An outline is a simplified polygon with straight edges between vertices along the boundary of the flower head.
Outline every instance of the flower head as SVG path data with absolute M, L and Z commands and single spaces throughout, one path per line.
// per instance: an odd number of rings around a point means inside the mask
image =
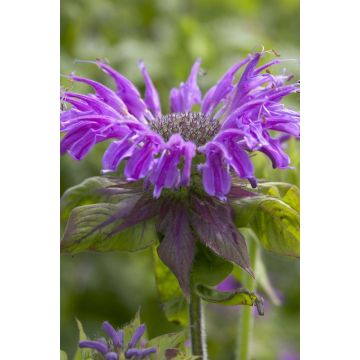
M 256 183 L 253 165 L 249 155 L 256 150 L 262 152 L 270 158 L 274 168 L 289 168 L 290 160 L 281 145 L 284 136 L 299 136 L 299 114 L 285 107 L 281 102 L 284 97 L 298 91 L 298 83 L 286 84 L 292 76 L 271 74 L 269 68 L 280 60 L 274 60 L 262 66 L 257 66 L 263 53 L 254 53 L 228 70 L 219 81 L 202 96 L 196 80 L 200 69 L 200 60 L 196 60 L 186 81 L 170 91 L 170 114 L 162 114 L 160 98 L 143 62 L 139 62 L 139 68 L 144 78 L 146 90 L 144 100 L 134 85 L 129 80 L 102 61 L 94 62 L 113 80 L 117 89 L 113 90 L 93 80 L 70 74 L 71 81 L 88 84 L 95 92 L 88 94 L 81 94 L 69 91 L 63 91 L 61 100 L 73 106 L 61 112 L 61 131 L 65 134 L 61 142 L 61 154 L 68 153 L 77 160 L 82 159 L 96 143 L 109 139 L 113 140 L 105 152 L 103 158 L 103 172 L 116 172 L 121 162 L 125 161 L 124 174 L 127 181 L 134 181 L 144 179 L 145 185 L 152 186 L 154 198 L 159 198 L 164 189 L 177 189 L 190 186 L 197 173 L 201 173 L 203 188 L 209 195 L 225 200 L 230 191 L 232 175 L 236 174 L 239 178 L 248 180 L 254 188 Z M 235 77 L 241 68 L 245 68 L 239 80 L 235 82 Z M 200 106 L 200 111 L 193 112 L 194 105 Z
M 299 137 L 299 114 L 285 107 L 281 102 L 284 97 L 298 91 L 298 83 L 286 84 L 292 76 L 271 74 L 269 68 L 280 61 L 276 59 L 262 66 L 257 66 L 263 53 L 252 54 L 228 70 L 219 81 L 202 96 L 196 80 L 200 67 L 200 60 L 195 61 L 188 79 L 170 92 L 170 114 L 163 114 L 158 94 L 144 64 L 140 62 L 139 67 L 144 78 L 146 87 L 144 100 L 130 81 L 102 61 L 95 63 L 115 81 L 116 89 L 111 89 L 93 80 L 71 75 L 73 81 L 88 84 L 95 92 L 85 95 L 67 91 L 62 92 L 62 100 L 71 104 L 71 108 L 61 112 L 61 129 L 65 134 L 61 142 L 61 153 L 68 153 L 76 159 L 81 160 L 97 142 L 113 139 L 103 156 L 103 169 L 105 173 L 116 171 L 123 161 L 123 178 L 104 176 L 95 181 L 107 197 L 105 203 L 77 207 L 72 211 L 64 235 L 62 246 L 65 251 L 124 249 L 131 251 L 149 246 L 149 243 L 142 243 L 148 225 L 155 230 L 150 243 L 159 239 L 158 255 L 176 276 L 185 293 L 189 293 L 191 268 L 199 251 L 198 242 L 226 261 L 237 264 L 253 276 L 246 242 L 234 221 L 233 203 L 239 199 L 257 195 L 238 184 L 237 178 L 248 180 L 252 187 L 256 187 L 254 168 L 250 156 L 252 152 L 259 151 L 268 156 L 275 168 L 289 168 L 290 161 L 281 144 L 290 136 Z M 138 238 L 131 247 L 123 238 L 116 239 L 116 235 L 135 227 L 141 230 L 133 233 Z M 243 71 L 238 81 L 234 78 L 243 66 Z
M 108 360 L 119 360 L 122 353 L 125 357 L 125 359 L 148 359 L 150 354 L 156 353 L 156 348 L 154 347 L 145 348 L 139 345 L 140 340 L 146 329 L 144 324 L 140 325 L 135 331 L 131 339 L 128 344 L 124 344 L 124 330 L 115 330 L 109 322 L 105 321 L 102 326 L 103 331 L 107 334 L 108 340 L 103 339 L 95 340 L 85 340 L 79 342 L 79 348 L 87 348 L 95 350 L 99 354 L 101 354 L 103 359 Z

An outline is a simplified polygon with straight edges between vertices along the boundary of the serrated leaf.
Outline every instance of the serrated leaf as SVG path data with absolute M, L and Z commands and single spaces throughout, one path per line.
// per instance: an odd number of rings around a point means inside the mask
M 279 182 L 266 182 L 260 183 L 258 187 L 259 191 L 266 195 L 272 196 L 280 199 L 291 207 L 298 212 L 300 211 L 300 191 L 298 187 L 292 184 Z
M 181 202 L 173 203 L 165 217 L 159 223 L 158 229 L 164 236 L 157 250 L 159 257 L 171 270 L 177 278 L 182 289 L 185 293 L 189 293 L 190 279 L 190 273 L 195 253 L 195 239 L 190 225 L 187 205 Z
M 155 272 L 155 276 L 156 284 L 160 299 L 162 303 L 163 310 L 167 319 L 172 322 L 182 325 L 186 325 L 188 321 L 188 314 L 187 303 L 184 297 L 181 289 L 177 280 L 175 276 L 171 271 L 160 259 L 155 248 L 153 250 L 153 255 Z
M 119 196 L 106 196 L 104 190 L 112 186 L 116 185 L 115 180 L 107 177 L 102 177 L 98 176 L 85 179 L 84 181 L 77 185 L 72 187 L 65 191 L 61 198 L 60 204 L 61 206 L 61 219 L 66 222 L 72 210 L 76 207 L 84 205 L 94 204 L 100 202 L 104 202 L 104 198 L 107 202 L 118 202 L 122 197 L 126 197 L 126 194 L 121 194 L 119 199 Z
M 298 212 L 300 212 L 300 191 L 298 187 L 294 186 L 292 186 L 286 193 L 282 199 L 282 200 Z
M 146 347 L 155 347 L 157 350 L 156 354 L 154 354 L 154 358 L 157 359 L 166 359 L 165 354 L 166 350 L 168 349 L 172 349 L 176 348 L 182 343 L 185 341 L 185 333 L 183 330 L 182 332 L 162 335 L 152 339 L 146 344 Z
M 300 221 L 299 214 L 289 206 L 279 200 L 271 200 L 269 199 L 262 202 L 260 205 L 251 221 L 251 225 L 262 245 L 266 250 L 274 252 L 278 254 L 283 255 L 298 257 L 300 256 Z
M 225 260 L 230 261 L 240 266 L 251 275 L 253 275 L 250 265 L 250 260 L 245 240 L 234 225 L 233 216 L 233 211 L 231 207 L 228 203 L 223 203 L 211 197 L 204 197 L 192 196 L 191 201 L 191 221 L 193 230 L 196 234 L 199 241 L 210 249 L 216 254 Z
M 67 224 L 61 244 L 62 251 L 73 254 L 90 250 L 103 252 L 116 250 L 123 251 L 137 251 L 148 247 L 156 243 L 157 239 L 157 234 L 153 222 L 149 221 L 138 224 L 113 235 L 112 232 L 120 225 L 123 220 L 119 214 L 127 211 L 127 207 L 131 207 L 135 199 L 128 199 L 116 204 L 102 203 L 91 205 L 80 206 L 73 209 Z M 112 223 L 102 226 L 108 222 L 111 217 L 116 218 Z
M 241 305 L 256 306 L 258 311 L 260 315 L 264 315 L 263 299 L 245 289 L 240 289 L 230 292 L 222 292 L 212 288 L 202 285 L 197 285 L 196 290 L 197 294 L 204 300 L 208 302 L 217 303 L 223 305 L 230 306 Z
M 261 244 L 266 250 L 274 252 L 281 255 L 299 257 L 300 253 L 300 220 L 299 213 L 283 201 L 278 198 L 262 195 L 262 196 L 247 198 L 231 202 L 235 211 L 235 222 L 238 227 L 249 227 L 253 229 Z

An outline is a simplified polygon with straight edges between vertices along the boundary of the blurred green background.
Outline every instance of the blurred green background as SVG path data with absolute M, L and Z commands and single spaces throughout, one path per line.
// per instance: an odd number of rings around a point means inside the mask
M 204 74 L 199 80 L 200 87 L 205 91 L 233 64 L 253 50 L 274 49 L 285 59 L 296 59 L 284 63 L 276 68 L 280 73 L 284 67 L 299 79 L 299 0 L 200 0 L 196 1 L 166 0 L 61 0 L 61 74 L 73 72 L 111 84 L 94 65 L 74 62 L 74 60 L 93 60 L 97 58 L 107 58 L 112 66 L 129 78 L 143 91 L 142 79 L 136 65 L 138 59 L 143 59 L 161 95 L 163 111 L 168 111 L 168 93 L 171 87 L 176 86 L 188 76 L 189 70 L 195 58 L 202 57 Z M 178 326 L 168 322 L 163 315 L 157 296 L 152 270 L 151 252 L 146 251 L 135 254 L 113 253 L 109 254 L 85 254 L 61 257 L 61 347 L 71 356 L 77 347 L 77 333 L 75 317 L 81 320 L 87 333 L 92 337 L 100 336 L 100 323 L 106 319 L 119 327 L 129 321 L 140 306 L 142 319 L 147 323 L 149 338 L 168 332 L 179 330 Z M 287 359 L 285 353 L 299 353 L 299 261 L 266 253 L 264 257 L 273 284 L 283 299 L 283 305 L 278 308 L 268 304 L 264 318 L 255 317 L 252 358 L 258 360 Z M 237 309 L 211 305 L 206 308 L 209 352 L 212 360 L 233 360 Z M 77 162 L 67 156 L 61 158 L 61 192 L 90 176 L 98 175 L 101 167 L 101 156 L 107 144 L 99 144 L 85 160 Z M 259 155 L 254 157 L 258 177 L 286 181 L 299 185 L 299 143 L 292 141 L 288 148 L 295 170 L 272 170 L 270 162 Z M 299 109 L 299 95 L 294 95 L 286 101 L 292 108 Z M 63 86 L 72 87 L 63 77 L 61 81 Z

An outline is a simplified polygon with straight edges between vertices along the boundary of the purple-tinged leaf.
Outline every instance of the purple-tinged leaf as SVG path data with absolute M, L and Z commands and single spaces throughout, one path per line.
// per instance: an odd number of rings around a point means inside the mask
M 153 245 L 157 242 L 157 236 L 154 223 L 148 222 L 137 223 L 127 227 L 120 232 L 118 229 L 124 218 L 132 209 L 137 198 L 129 198 L 117 204 L 102 203 L 82 206 L 73 209 L 67 224 L 61 244 L 62 251 L 72 254 L 85 251 L 98 251 L 102 252 L 118 250 L 123 251 L 137 251 Z
M 253 276 L 253 273 L 251 269 L 249 256 L 245 240 L 234 225 L 231 207 L 227 204 L 222 203 L 209 197 L 204 199 L 194 196 L 192 199 L 192 205 L 191 224 L 199 239 L 202 243 L 208 247 L 219 256 L 226 260 L 234 262 Z
M 195 240 L 192 234 L 189 221 L 189 215 L 185 205 L 178 203 L 173 203 L 173 206 L 169 208 L 169 211 L 165 219 L 161 222 L 159 231 L 164 235 L 164 237 L 158 249 L 158 254 L 160 258 L 173 272 L 177 278 L 181 287 L 185 293 L 189 293 L 190 272 L 195 252 Z

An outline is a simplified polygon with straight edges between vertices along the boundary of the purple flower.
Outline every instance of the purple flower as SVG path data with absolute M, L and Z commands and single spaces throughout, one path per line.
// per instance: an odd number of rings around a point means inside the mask
M 229 275 L 228 277 L 224 279 L 221 283 L 217 285 L 216 289 L 220 291 L 227 292 L 235 291 L 241 287 L 241 283 L 232 275 Z
M 128 182 L 143 179 L 145 183 L 152 187 L 154 197 L 159 199 L 164 189 L 175 189 L 191 186 L 197 173 L 201 173 L 203 188 L 209 195 L 225 200 L 230 191 L 233 173 L 241 179 L 247 179 L 254 188 L 256 183 L 253 165 L 249 156 L 253 151 L 260 151 L 269 157 L 274 168 L 287 169 L 290 164 L 290 159 L 283 149 L 282 144 L 284 137 L 292 136 L 299 137 L 299 114 L 285 107 L 281 102 L 284 97 L 298 91 L 298 83 L 286 84 L 292 77 L 284 74 L 274 76 L 268 69 L 273 65 L 279 63 L 278 59 L 261 66 L 257 66 L 264 53 L 254 53 L 228 70 L 219 81 L 202 96 L 197 80 L 201 61 L 196 60 L 186 81 L 170 91 L 170 114 L 163 114 L 158 93 L 143 62 L 138 64 L 145 81 L 145 93 L 144 100 L 132 82 L 102 61 L 94 62 L 114 81 L 115 91 L 93 80 L 71 74 L 70 79 L 75 82 L 85 83 L 93 89 L 93 93 L 83 94 L 67 91 L 62 92 L 62 101 L 70 104 L 71 108 L 61 111 L 61 131 L 65 134 L 61 142 L 61 154 L 68 153 L 77 160 L 83 159 L 95 144 L 109 139 L 113 139 L 103 156 L 103 172 L 116 172 L 121 162 L 125 162 L 124 175 Z M 244 69 L 239 81 L 235 81 L 235 76 L 243 66 Z M 200 112 L 192 112 L 195 105 L 200 107 Z
M 126 359 L 148 359 L 150 354 L 156 353 L 156 347 L 144 348 L 143 346 L 136 348 L 147 327 L 143 324 L 138 327 L 130 340 L 129 344 L 124 344 L 124 330 L 115 330 L 109 322 L 105 321 L 102 325 L 102 329 L 108 336 L 109 340 L 107 341 L 104 339 L 79 341 L 79 348 L 88 348 L 93 350 L 102 355 L 104 360 L 119 360 L 122 353 Z
M 67 91 L 62 92 L 62 101 L 69 103 L 72 107 L 61 112 L 61 130 L 65 134 L 61 142 L 61 154 L 68 153 L 76 159 L 82 159 L 96 143 L 112 139 L 103 156 L 103 173 L 116 172 L 122 162 L 123 178 L 107 177 L 112 184 L 101 190 L 108 195 L 117 197 L 118 208 L 107 220 L 79 236 L 76 232 L 76 210 L 70 216 L 64 236 L 63 249 L 71 245 L 74 233 L 77 244 L 100 229 L 103 236 L 111 237 L 136 225 L 143 225 L 143 234 L 148 221 L 154 221 L 160 242 L 157 249 L 159 257 L 174 273 L 185 293 L 189 292 L 189 280 L 191 268 L 197 252 L 197 242 L 201 243 L 218 256 L 239 266 L 252 275 L 246 241 L 234 223 L 233 200 L 256 195 L 237 182 L 236 177 L 249 182 L 252 187 L 256 187 L 256 180 L 250 155 L 257 150 L 268 156 L 275 168 L 289 168 L 290 160 L 282 145 L 290 136 L 299 137 L 299 114 L 285 107 L 281 102 L 284 97 L 298 91 L 298 83 L 287 84 L 291 76 L 270 74 L 269 67 L 280 62 L 278 58 L 261 66 L 257 65 L 264 52 L 251 55 L 228 70 L 219 81 L 202 96 L 197 80 L 201 60 L 196 60 L 186 81 L 170 91 L 170 114 L 162 114 L 159 96 L 143 62 L 138 63 L 145 82 L 145 98 L 141 98 L 140 93 L 130 81 L 103 62 L 97 61 L 97 65 L 114 80 L 115 86 L 114 90 L 90 79 L 69 75 L 72 81 L 88 84 L 94 92 L 85 95 Z M 116 345 L 119 341 L 111 331 L 105 329 Z M 239 80 L 234 80 L 240 68 L 244 68 Z M 200 111 L 194 113 L 193 106 L 199 107 Z

